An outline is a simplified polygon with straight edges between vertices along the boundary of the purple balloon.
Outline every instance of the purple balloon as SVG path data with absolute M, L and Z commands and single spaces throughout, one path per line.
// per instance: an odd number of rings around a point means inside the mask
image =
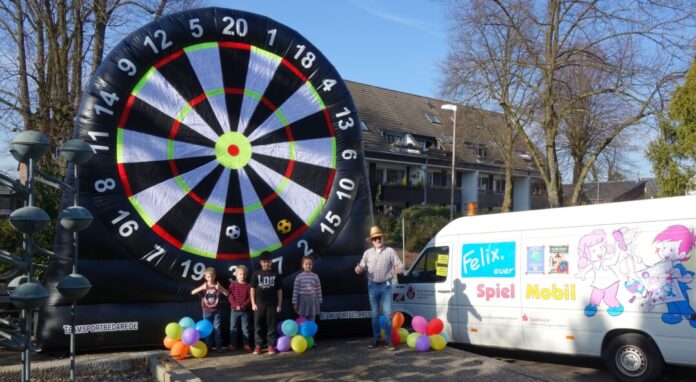
M 284 352 L 288 351 L 291 347 L 291 337 L 289 336 L 282 336 L 278 338 L 277 343 L 277 350 L 279 351 Z
M 426 335 L 420 335 L 416 340 L 415 346 L 418 351 L 422 352 L 427 351 L 430 347 L 430 338 Z
M 182 334 L 181 337 L 182 342 L 186 345 L 192 345 L 198 342 L 200 337 L 199 333 L 195 328 L 192 327 L 185 329 Z

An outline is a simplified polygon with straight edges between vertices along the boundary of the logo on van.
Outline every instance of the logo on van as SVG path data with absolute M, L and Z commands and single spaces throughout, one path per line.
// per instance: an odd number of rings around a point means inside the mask
M 515 242 L 498 242 L 495 243 L 464 244 L 462 248 L 462 277 L 515 277 Z

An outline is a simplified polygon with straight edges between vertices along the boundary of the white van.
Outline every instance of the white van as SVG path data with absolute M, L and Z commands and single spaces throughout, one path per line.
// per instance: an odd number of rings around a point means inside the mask
M 650 381 L 658 379 L 664 363 L 696 366 L 696 314 L 694 310 L 696 258 L 696 195 L 657 199 L 458 218 L 444 227 L 426 246 L 406 273 L 400 277 L 393 291 L 393 310 L 402 312 L 409 317 L 420 315 L 428 319 L 438 317 L 445 322 L 445 333 L 454 342 L 522 350 L 602 357 L 616 377 L 623 381 Z

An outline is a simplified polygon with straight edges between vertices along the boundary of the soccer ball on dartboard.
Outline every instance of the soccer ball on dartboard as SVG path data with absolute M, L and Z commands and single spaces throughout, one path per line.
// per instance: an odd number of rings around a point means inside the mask
M 290 221 L 286 219 L 281 219 L 283 220 L 278 221 L 276 227 L 279 233 L 285 234 L 291 231 L 292 227 L 292 225 Z
M 239 227 L 235 225 L 231 225 L 226 228 L 225 235 L 229 238 L 233 240 L 235 240 L 239 238 L 241 234 L 241 231 Z

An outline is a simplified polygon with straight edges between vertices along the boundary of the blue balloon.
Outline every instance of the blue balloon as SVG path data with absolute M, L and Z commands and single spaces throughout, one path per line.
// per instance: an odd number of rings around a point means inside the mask
M 211 334 L 213 330 L 213 326 L 211 322 L 205 319 L 198 321 L 195 325 L 195 329 L 199 332 L 200 336 L 201 339 L 207 337 Z
M 303 336 L 307 337 L 311 337 L 315 335 L 317 331 L 318 328 L 316 323 L 312 321 L 306 321 L 301 324 L 300 329 L 300 334 Z
M 297 323 L 293 320 L 287 319 L 282 324 L 281 328 L 282 332 L 285 336 L 289 336 L 291 337 L 297 334 L 298 328 L 298 327 Z
M 386 331 L 386 320 L 385 316 L 379 316 L 379 320 L 380 326 L 381 329 L 385 329 Z
M 195 323 L 195 322 L 192 318 L 187 316 L 180 319 L 179 324 L 184 330 L 191 327 L 194 327 Z

